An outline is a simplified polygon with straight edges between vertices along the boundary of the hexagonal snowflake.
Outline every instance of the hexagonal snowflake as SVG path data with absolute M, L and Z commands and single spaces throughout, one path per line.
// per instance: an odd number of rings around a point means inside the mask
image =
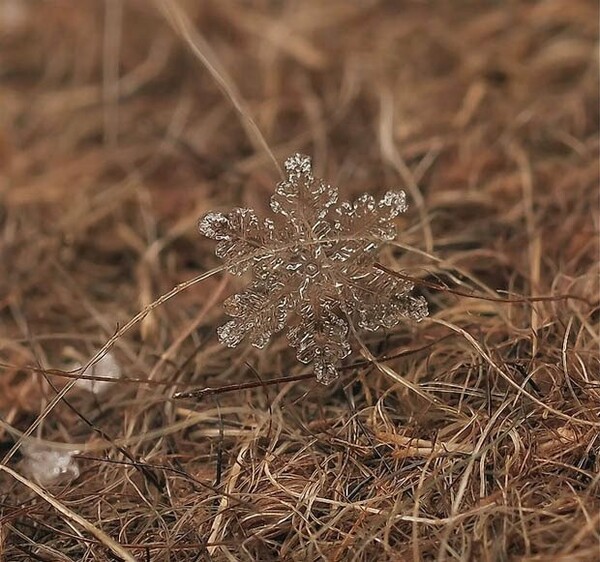
M 366 330 L 394 327 L 404 319 L 420 320 L 428 314 L 425 298 L 410 296 L 413 285 L 374 267 L 378 250 L 383 243 L 396 237 L 395 218 L 407 209 L 405 192 L 389 190 L 379 202 L 366 193 L 352 203 L 344 202 L 336 206 L 338 190 L 313 177 L 310 158 L 296 153 L 284 162 L 288 178 L 279 184 L 271 200 L 272 218 L 260 221 L 251 209 L 234 208 L 229 214 L 209 213 L 200 220 L 199 229 L 202 234 L 218 241 L 215 255 L 224 260 L 230 273 L 240 275 L 251 268 L 254 280 L 247 289 L 228 298 L 224 304 L 225 312 L 233 318 L 218 329 L 218 337 L 223 344 L 235 348 L 246 336 L 255 347 L 265 347 L 272 335 L 286 328 L 289 342 L 296 350 L 298 360 L 307 364 L 312 363 L 317 380 L 326 385 L 338 377 L 337 364 L 350 353 L 349 320 Z

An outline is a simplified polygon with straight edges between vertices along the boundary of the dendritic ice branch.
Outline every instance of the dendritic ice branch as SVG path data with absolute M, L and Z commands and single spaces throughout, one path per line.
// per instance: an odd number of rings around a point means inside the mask
M 251 270 L 254 282 L 245 290 L 228 298 L 224 304 L 225 311 L 233 319 L 217 329 L 220 342 L 234 348 L 246 337 L 257 348 L 263 348 L 274 334 L 287 328 L 287 337 L 300 362 L 312 365 L 318 381 L 327 385 L 338 377 L 337 364 L 351 352 L 349 320 L 362 329 L 373 331 L 383 328 L 393 328 L 405 319 L 422 320 L 428 313 L 425 298 L 411 296 L 412 283 L 396 278 L 374 266 L 380 245 L 396 237 L 395 217 L 407 210 L 405 191 L 389 191 L 378 201 L 368 194 L 361 195 L 354 203 L 338 202 L 338 191 L 312 175 L 311 160 L 307 155 L 295 154 L 285 161 L 287 179 L 279 184 L 271 198 L 272 217 L 261 221 L 251 209 L 235 208 L 227 215 L 211 212 L 200 220 L 199 229 L 202 234 L 217 241 L 216 255 L 223 260 L 231 273 L 238 275 Z

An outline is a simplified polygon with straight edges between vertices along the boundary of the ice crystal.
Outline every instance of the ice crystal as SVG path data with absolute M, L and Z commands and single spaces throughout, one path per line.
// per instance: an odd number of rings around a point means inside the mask
M 78 478 L 80 473 L 78 465 L 73 457 L 74 451 L 65 451 L 55 450 L 40 446 L 30 444 L 22 447 L 22 451 L 24 459 L 24 469 L 27 474 L 40 485 L 45 486 L 53 485 L 66 480 L 73 480 Z
M 261 221 L 251 209 L 235 208 L 228 215 L 212 212 L 201 218 L 199 229 L 202 234 L 217 241 L 216 255 L 223 260 L 231 273 L 239 275 L 251 269 L 254 281 L 247 289 L 228 298 L 224 304 L 225 311 L 232 319 L 217 330 L 220 342 L 234 348 L 246 337 L 257 348 L 263 348 L 274 334 L 286 328 L 290 345 L 295 348 L 298 360 L 312 365 L 317 379 L 326 385 L 338 377 L 337 364 L 351 352 L 349 321 L 355 322 L 361 328 L 372 331 L 396 326 L 404 319 L 420 320 L 428 314 L 424 298 L 411 296 L 413 284 L 374 267 L 379 248 L 396 237 L 395 217 L 407 210 L 405 191 L 389 191 L 379 200 L 366 193 L 353 202 L 338 203 L 338 190 L 312 175 L 311 158 L 296 153 L 285 161 L 287 179 L 279 183 L 271 199 L 272 218 Z
M 94 364 L 83 372 L 83 375 L 95 377 L 99 377 L 103 379 L 117 379 L 121 378 L 121 368 L 113 354 L 108 352 Z M 112 383 L 106 380 L 98 380 L 85 378 L 81 378 L 76 381 L 76 386 L 93 394 L 100 395 L 110 388 Z M 73 368 L 80 368 L 81 364 L 76 364 Z

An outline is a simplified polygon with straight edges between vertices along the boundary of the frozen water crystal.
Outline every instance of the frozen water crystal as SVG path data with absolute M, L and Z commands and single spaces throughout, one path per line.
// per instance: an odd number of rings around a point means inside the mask
M 63 480 L 73 480 L 79 477 L 80 472 L 77 464 L 73 457 L 74 451 L 64 451 L 51 449 L 44 446 L 38 446 L 31 444 L 22 446 L 24 469 L 28 476 L 42 486 L 47 486 L 56 484 Z
M 95 377 L 117 379 L 121 378 L 121 369 L 112 353 L 108 352 L 98 360 L 98 361 L 83 372 L 83 375 Z M 104 380 L 98 380 L 83 378 L 77 380 L 76 385 L 80 388 L 94 394 L 100 394 L 107 390 L 114 383 Z
M 199 229 L 202 234 L 217 241 L 216 255 L 222 259 L 231 273 L 238 275 L 251 269 L 255 279 L 247 289 L 228 298 L 224 304 L 225 312 L 233 318 L 218 329 L 218 337 L 223 344 L 235 348 L 245 337 L 257 348 L 265 347 L 272 335 L 287 327 L 288 342 L 296 349 L 298 361 L 312 365 L 317 379 L 326 385 L 338 377 L 337 364 L 351 352 L 348 321 L 355 322 L 362 329 L 373 331 L 383 328 L 393 328 L 405 319 L 420 320 L 428 314 L 427 304 L 423 297 L 412 297 L 413 284 L 373 267 L 381 244 L 396 238 L 395 218 L 407 210 L 405 191 L 388 191 L 379 202 L 369 194 L 362 195 L 354 203 L 344 202 L 338 204 L 338 190 L 312 175 L 311 158 L 296 153 L 285 161 L 287 179 L 278 184 L 271 200 L 272 218 L 260 221 L 252 210 L 236 208 L 228 214 L 210 212 L 200 220 Z

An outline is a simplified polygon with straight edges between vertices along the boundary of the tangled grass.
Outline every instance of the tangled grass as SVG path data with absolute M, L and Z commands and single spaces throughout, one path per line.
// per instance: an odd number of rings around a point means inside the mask
M 48 560 L 359 560 L 594 561 L 600 554 L 600 408 L 598 192 L 598 6 L 590 0 L 547 0 L 505 3 L 331 2 L 136 1 L 3 1 L 0 14 L 0 376 L 0 560 Z M 415 279 L 431 310 L 429 320 L 366 337 L 341 367 L 341 381 L 327 388 L 316 383 L 280 337 L 265 350 L 224 348 L 216 340 L 215 327 L 224 321 L 220 302 L 239 288 L 238 281 L 223 273 L 205 274 L 218 265 L 210 244 L 195 232 L 196 220 L 208 210 L 245 206 L 265 210 L 281 161 L 296 149 L 313 155 L 317 173 L 341 186 L 345 200 L 365 191 L 380 194 L 390 187 L 405 188 L 411 203 L 396 244 L 388 244 L 385 262 Z M 29 476 L 18 442 L 74 452 L 81 473 L 75 481 L 42 486 Z M 109 341 L 123 374 L 102 397 L 79 389 L 73 362 L 84 363 Z

